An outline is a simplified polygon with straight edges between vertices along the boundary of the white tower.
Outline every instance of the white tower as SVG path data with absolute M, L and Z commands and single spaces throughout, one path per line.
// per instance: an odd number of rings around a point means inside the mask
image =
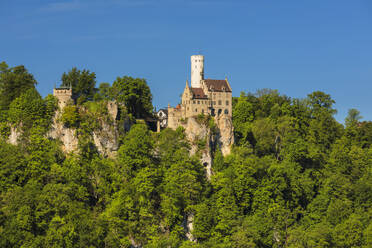
M 200 88 L 201 86 L 201 80 L 205 79 L 204 78 L 204 56 L 202 55 L 192 55 L 191 58 L 191 87 L 194 88 Z

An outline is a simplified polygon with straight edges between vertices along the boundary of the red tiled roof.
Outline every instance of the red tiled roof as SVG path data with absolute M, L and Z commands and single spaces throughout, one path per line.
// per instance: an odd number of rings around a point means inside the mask
M 221 80 L 209 79 L 205 79 L 204 81 L 207 87 L 210 91 L 217 91 L 224 92 L 222 91 L 230 92 L 232 92 L 231 91 L 226 80 Z
M 192 94 L 193 92 L 193 97 L 197 99 L 206 99 L 208 98 L 207 95 L 206 96 L 202 88 L 191 88 Z

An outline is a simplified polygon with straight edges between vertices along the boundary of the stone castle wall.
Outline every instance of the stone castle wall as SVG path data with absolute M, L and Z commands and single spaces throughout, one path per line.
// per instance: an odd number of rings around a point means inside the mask
M 58 105 L 60 109 L 63 109 L 67 104 L 71 99 L 72 101 L 72 89 L 70 88 L 71 89 L 54 88 L 53 90 L 53 94 L 58 100 Z

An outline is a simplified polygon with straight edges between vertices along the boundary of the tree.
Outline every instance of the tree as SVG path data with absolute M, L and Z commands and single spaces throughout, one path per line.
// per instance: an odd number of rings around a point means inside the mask
M 79 124 L 80 119 L 79 116 L 76 106 L 72 105 L 70 106 L 68 106 L 64 107 L 63 112 L 61 116 L 61 120 L 66 127 L 71 128 L 69 127 L 74 127 L 76 128 Z
M 153 109 L 152 102 L 152 95 L 150 89 L 147 84 L 145 79 L 134 78 L 127 76 L 122 77 L 118 77 L 114 82 L 112 86 L 112 90 L 111 94 L 116 101 L 123 104 L 128 108 L 128 112 L 137 118 L 143 118 L 147 117 L 151 115 Z
M 363 118 L 360 114 L 360 113 L 361 112 L 356 109 L 349 109 L 348 112 L 348 114 L 346 118 L 345 117 L 345 122 L 346 126 L 350 126 L 357 123 L 359 120 Z
M 312 113 L 316 113 L 322 109 L 324 109 L 328 111 L 329 113 L 334 114 L 337 112 L 334 108 L 333 110 L 332 107 L 335 102 L 331 97 L 330 95 L 320 91 L 316 91 L 310 94 L 309 94 L 307 98 L 310 109 L 314 112 Z
M 104 100 L 110 99 L 110 92 L 111 88 L 109 83 L 104 82 L 100 84 L 95 95 L 94 96 L 94 100 L 96 101 L 106 99 Z
M 32 74 L 29 73 L 26 68 L 22 65 L 11 68 L 8 68 L 5 62 L 2 62 L 0 68 L 0 109 L 8 109 L 11 102 L 29 89 L 34 88 L 37 83 Z
M 151 166 L 153 159 L 152 151 L 153 145 L 153 141 L 151 138 L 150 133 L 146 125 L 142 124 L 137 124 L 132 127 L 130 131 L 127 135 L 124 140 L 124 144 L 120 148 L 118 152 L 118 160 L 120 164 L 120 167 L 126 177 L 130 177 L 135 175 L 139 169 L 146 167 Z
M 86 101 L 88 99 L 93 99 L 94 93 L 95 91 L 96 77 L 95 73 L 85 69 L 81 71 L 82 70 L 79 70 L 75 67 L 73 67 L 68 73 L 64 72 L 61 78 L 62 82 L 61 86 L 66 87 L 72 87 L 73 94 L 74 98 L 78 99 L 78 103 L 82 103 Z
M 22 94 L 11 103 L 9 107 L 8 116 L 8 120 L 14 125 L 21 128 L 24 132 L 28 133 L 32 127 L 40 126 L 46 128 L 51 120 L 51 116 L 46 116 L 46 106 L 44 101 L 39 94 L 35 88 L 31 88 Z

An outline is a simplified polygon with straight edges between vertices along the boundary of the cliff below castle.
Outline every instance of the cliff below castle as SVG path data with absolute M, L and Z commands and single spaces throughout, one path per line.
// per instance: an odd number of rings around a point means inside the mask
M 117 104 L 111 101 L 103 101 L 101 102 L 88 102 L 81 106 L 71 105 L 61 106 L 64 108 L 56 108 L 55 112 L 48 130 L 45 135 L 45 137 L 59 141 L 62 151 L 66 153 L 78 153 L 83 145 L 89 145 L 93 149 L 97 150 L 99 154 L 105 157 L 114 157 L 119 147 L 119 133 L 128 131 L 132 123 L 125 113 Z M 17 125 L 10 125 L 8 139 L 8 143 L 15 145 L 19 144 L 23 138 L 25 131 L 22 127 L 22 122 Z
M 234 143 L 234 138 L 232 121 L 230 117 L 225 115 L 222 115 L 217 117 L 205 116 L 199 116 L 187 118 L 181 125 L 185 130 L 186 138 L 190 143 L 191 147 L 190 151 L 190 155 L 193 155 L 199 153 L 201 159 L 201 163 L 205 166 L 206 170 L 207 177 L 209 180 L 213 172 L 212 171 L 213 155 L 216 150 L 221 150 L 223 156 L 229 155 L 231 151 L 231 148 Z

